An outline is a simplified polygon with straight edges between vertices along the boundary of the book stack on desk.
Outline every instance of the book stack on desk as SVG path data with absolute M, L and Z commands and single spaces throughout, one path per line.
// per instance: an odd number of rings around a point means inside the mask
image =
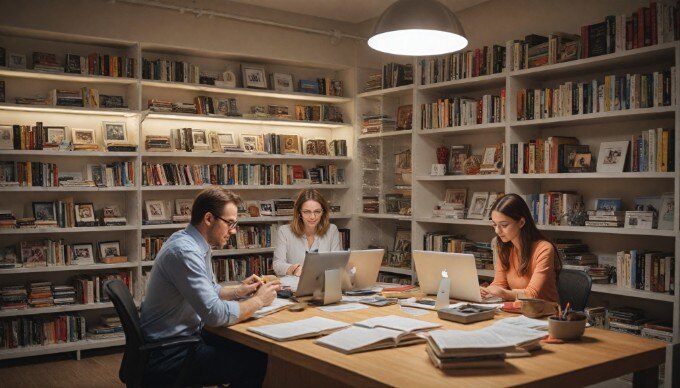
M 313 317 L 306 319 L 290 322 L 253 327 L 249 327 L 248 330 L 268 338 L 278 341 L 286 341 L 321 336 L 350 325 L 346 323 L 321 317 Z

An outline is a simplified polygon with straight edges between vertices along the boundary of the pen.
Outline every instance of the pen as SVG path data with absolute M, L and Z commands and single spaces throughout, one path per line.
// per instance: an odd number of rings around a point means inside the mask
M 567 313 L 569 309 L 570 305 L 570 303 L 568 302 L 565 307 L 563 314 L 563 320 L 566 320 Z

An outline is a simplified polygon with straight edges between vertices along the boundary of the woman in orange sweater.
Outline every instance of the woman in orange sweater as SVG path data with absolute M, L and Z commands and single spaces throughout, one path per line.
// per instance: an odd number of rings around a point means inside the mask
M 531 215 L 529 208 L 521 197 L 516 194 L 507 194 L 496 201 L 492 208 L 491 217 L 496 236 L 494 246 L 499 260 L 495 264 L 495 274 L 494 281 L 487 287 L 481 287 L 482 297 L 497 296 L 507 300 L 515 300 L 519 298 L 536 298 L 559 303 L 559 298 L 557 290 L 557 279 L 562 266 L 561 260 L 553 243 L 543 236 L 536 226 Z

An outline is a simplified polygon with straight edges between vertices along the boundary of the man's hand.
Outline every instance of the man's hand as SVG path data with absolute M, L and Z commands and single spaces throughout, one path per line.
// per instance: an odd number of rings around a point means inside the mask
M 236 288 L 234 293 L 235 299 L 243 298 L 251 294 L 259 289 L 263 284 L 262 280 L 256 275 L 252 275 L 244 280 L 241 285 Z
M 270 305 L 277 296 L 276 292 L 280 289 L 280 284 L 274 284 L 268 283 L 261 286 L 256 292 L 255 297 L 258 297 L 262 302 L 264 306 Z

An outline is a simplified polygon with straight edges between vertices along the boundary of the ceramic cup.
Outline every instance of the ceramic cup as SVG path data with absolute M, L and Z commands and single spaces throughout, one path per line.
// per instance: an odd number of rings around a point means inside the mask
M 551 337 L 564 340 L 572 340 L 580 338 L 583 334 L 585 329 L 586 323 L 585 317 L 579 320 L 567 321 L 559 320 L 554 316 L 550 316 L 548 320 L 548 330 Z
M 521 311 L 524 316 L 531 318 L 538 318 L 543 316 L 546 303 L 541 299 L 526 298 L 524 299 L 520 299 L 521 303 Z

